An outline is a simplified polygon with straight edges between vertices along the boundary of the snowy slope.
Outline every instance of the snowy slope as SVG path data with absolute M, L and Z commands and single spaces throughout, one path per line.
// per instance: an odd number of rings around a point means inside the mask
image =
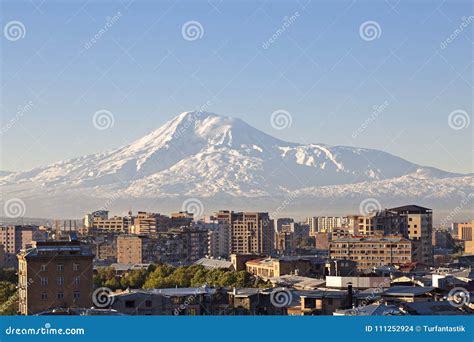
M 36 213 L 36 208 L 60 213 L 66 195 L 70 200 L 69 206 L 76 208 L 78 214 L 96 199 L 114 197 L 114 201 L 132 203 L 137 199 L 186 197 L 213 198 L 231 197 L 244 198 L 284 197 L 290 191 L 295 191 L 304 197 L 346 197 L 350 194 L 364 196 L 375 194 L 379 197 L 416 194 L 424 198 L 455 198 L 473 192 L 473 175 L 460 175 L 414 164 L 393 155 L 377 150 L 319 144 L 302 145 L 279 140 L 252 127 L 241 120 L 209 113 L 195 112 L 185 112 L 144 137 L 128 145 L 106 152 L 86 156 L 0 177 L 0 189 L 4 198 L 16 197 L 28 199 L 32 203 L 30 209 Z M 50 202 L 48 206 L 36 204 L 45 200 Z M 55 203 L 54 198 L 62 198 L 59 202 Z

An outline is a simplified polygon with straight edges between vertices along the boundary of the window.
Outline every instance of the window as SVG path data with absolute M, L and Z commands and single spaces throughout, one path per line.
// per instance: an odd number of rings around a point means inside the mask
M 64 285 L 64 277 L 60 276 L 62 277 L 57 277 L 57 285 Z
M 74 300 L 75 299 L 79 299 L 80 297 L 80 292 L 76 291 L 75 291 L 73 295 Z
M 64 266 L 62 265 L 64 264 L 57 264 L 57 271 L 63 271 Z
M 47 293 L 42 293 L 41 296 L 42 301 L 43 300 L 47 300 L 48 298 L 48 297 Z
M 80 276 L 75 276 L 74 279 L 74 283 L 75 285 L 79 285 L 80 283 Z
M 73 270 L 75 271 L 79 271 L 79 264 L 75 263 L 73 265 Z
M 128 300 L 126 301 L 125 302 L 125 307 L 128 308 L 135 308 L 135 301 L 133 300 Z
M 62 292 L 58 292 L 57 295 L 57 299 L 59 300 L 63 300 L 64 298 L 64 293 Z
M 41 264 L 40 271 L 44 272 L 47 271 L 47 265 L 43 264 L 42 266 Z
M 146 308 L 147 307 L 151 307 L 152 305 L 152 301 L 150 300 L 146 300 L 145 303 Z
M 48 284 L 48 278 L 46 277 L 41 277 L 41 286 L 47 286 Z

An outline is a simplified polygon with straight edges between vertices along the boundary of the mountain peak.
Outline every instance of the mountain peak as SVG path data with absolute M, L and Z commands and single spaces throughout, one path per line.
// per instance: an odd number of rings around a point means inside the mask
M 189 111 L 180 114 L 149 134 L 128 145 L 113 150 L 64 161 L 26 171 L 0 176 L 0 191 L 7 196 L 18 196 L 38 199 L 39 204 L 46 195 L 57 194 L 59 205 L 63 196 L 68 196 L 73 192 L 81 198 L 80 203 L 87 203 L 91 198 L 120 197 L 126 202 L 132 199 L 164 198 L 169 199 L 184 196 L 209 198 L 213 196 L 246 199 L 267 197 L 284 198 L 291 191 L 298 191 L 306 196 L 327 196 L 340 193 L 342 197 L 360 193 L 364 189 L 364 196 L 392 196 L 406 188 L 405 182 L 412 182 L 422 196 L 438 196 L 442 192 L 445 197 L 471 192 L 470 178 L 457 175 L 413 164 L 403 159 L 381 151 L 349 147 L 318 144 L 300 144 L 282 141 L 259 130 L 239 119 L 203 111 Z

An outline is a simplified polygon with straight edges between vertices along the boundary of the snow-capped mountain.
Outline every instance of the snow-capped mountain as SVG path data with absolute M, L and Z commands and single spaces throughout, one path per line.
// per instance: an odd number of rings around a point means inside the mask
M 206 213 L 230 205 L 237 205 L 236 209 L 261 207 L 270 212 L 278 207 L 278 203 L 290 194 L 298 196 L 292 200 L 293 206 L 310 214 L 320 202 L 327 203 L 328 199 L 341 203 L 351 198 L 353 208 L 358 208 L 357 198 L 375 197 L 388 204 L 395 199 L 397 205 L 406 199 L 423 201 L 430 203 L 452 200 L 455 208 L 457 201 L 473 192 L 473 176 L 457 174 L 414 164 L 393 155 L 377 150 L 320 144 L 301 144 L 285 142 L 262 132 L 239 119 L 202 112 L 185 112 L 144 137 L 128 145 L 106 152 L 85 156 L 22 172 L 0 175 L 0 187 L 4 201 L 10 198 L 21 198 L 26 204 L 28 214 L 44 217 L 80 215 L 89 210 L 107 206 L 113 211 L 131 207 L 162 211 L 180 210 L 182 200 L 191 197 L 201 199 Z M 290 204 L 285 212 L 292 212 Z

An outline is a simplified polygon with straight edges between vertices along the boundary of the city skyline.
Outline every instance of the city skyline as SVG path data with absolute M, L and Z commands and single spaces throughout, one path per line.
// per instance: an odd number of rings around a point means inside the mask
M 88 341 L 154 339 L 166 341 L 279 341 L 317 339 L 369 341 L 384 338 L 416 342 L 472 339 L 474 310 L 474 153 L 473 83 L 474 6 L 470 0 L 198 0 L 0 0 L 0 340 L 84 339 Z
M 321 143 L 381 149 L 416 163 L 461 173 L 472 173 L 471 84 L 467 76 L 472 70 L 469 46 L 472 21 L 469 2 L 400 4 L 343 2 L 335 4 L 316 2 L 264 4 L 223 3 L 202 5 L 163 3 L 153 4 L 137 1 L 108 4 L 90 4 L 79 2 L 57 6 L 47 3 L 39 5 L 24 2 L 2 2 L 2 23 L 5 31 L 2 40 L 2 133 L 1 170 L 20 171 L 124 145 L 151 131 L 181 112 L 206 106 L 208 111 L 240 118 L 265 132 L 283 140 L 302 143 Z M 114 125 L 105 131 L 96 129 L 92 121 L 94 113 L 105 109 L 114 115 Z M 291 114 L 291 125 L 282 130 L 271 127 L 271 114 L 280 109 Z M 7 24 L 17 20 L 24 26 L 23 37 L 5 37 Z M 453 128 L 449 120 L 456 116 L 463 121 Z M 355 134 L 362 125 L 367 126 L 363 134 Z

